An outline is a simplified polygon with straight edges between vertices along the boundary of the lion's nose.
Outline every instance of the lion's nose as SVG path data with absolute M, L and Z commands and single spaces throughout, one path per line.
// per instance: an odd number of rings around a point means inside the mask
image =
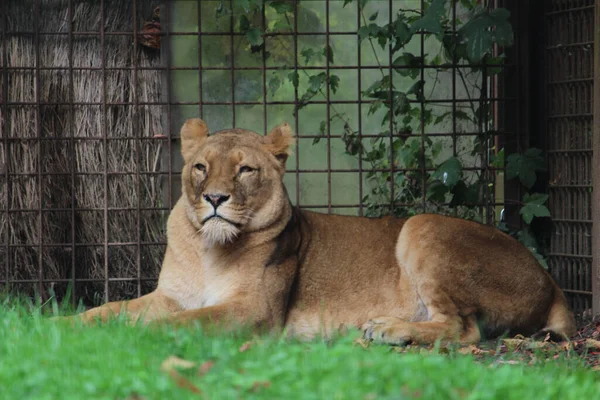
M 230 197 L 229 195 L 217 194 L 206 194 L 203 196 L 205 200 L 211 204 L 215 209 L 228 200 Z

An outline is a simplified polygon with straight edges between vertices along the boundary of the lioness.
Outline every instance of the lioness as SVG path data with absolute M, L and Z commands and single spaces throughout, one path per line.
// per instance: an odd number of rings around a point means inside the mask
M 189 119 L 181 129 L 182 153 L 185 163 L 182 172 L 183 193 L 168 219 L 168 244 L 156 291 L 128 302 L 112 302 L 80 314 L 84 321 L 104 320 L 123 311 L 134 319 L 165 321 L 169 323 L 212 322 L 218 323 L 234 322 L 256 328 L 285 329 L 293 335 L 309 338 L 319 334 L 328 335 L 341 327 L 361 327 L 367 339 L 392 344 L 412 342 L 430 343 L 440 339 L 477 343 L 482 336 L 508 332 L 528 335 L 549 332 L 565 337 L 575 333 L 575 323 L 562 292 L 526 248 L 509 236 L 491 227 L 460 219 L 434 215 L 420 215 L 404 220 L 388 217 L 377 219 L 319 214 L 292 207 L 282 180 L 290 147 L 294 140 L 290 126 L 284 123 L 265 136 L 242 129 L 226 130 L 210 134 L 202 119 Z

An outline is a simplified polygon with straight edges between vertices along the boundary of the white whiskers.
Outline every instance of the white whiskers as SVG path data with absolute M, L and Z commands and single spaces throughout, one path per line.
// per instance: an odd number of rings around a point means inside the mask
M 216 217 L 205 222 L 199 232 L 200 232 L 205 243 L 209 247 L 226 244 L 234 241 L 235 238 L 239 235 L 240 231 L 236 226 L 220 218 Z

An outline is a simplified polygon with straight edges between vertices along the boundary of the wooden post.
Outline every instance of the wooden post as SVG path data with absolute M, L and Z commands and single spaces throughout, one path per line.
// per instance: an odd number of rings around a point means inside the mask
M 600 0 L 596 0 L 595 7 L 594 42 L 594 103 L 593 107 L 594 119 L 592 172 L 593 170 L 593 209 L 592 213 L 593 221 L 592 242 L 593 250 L 592 273 L 592 302 L 594 315 L 600 314 Z

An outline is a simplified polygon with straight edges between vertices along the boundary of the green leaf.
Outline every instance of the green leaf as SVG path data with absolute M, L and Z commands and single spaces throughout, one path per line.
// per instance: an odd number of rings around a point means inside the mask
M 372 115 L 373 114 L 379 110 L 383 104 L 383 101 L 381 100 L 375 100 L 370 106 L 369 108 L 368 115 Z
M 246 15 L 242 14 L 241 16 L 240 14 L 239 24 L 239 28 L 241 32 L 247 32 L 250 28 L 250 22 Z
M 325 135 L 326 133 L 327 126 L 327 122 L 325 121 L 321 121 L 320 125 L 320 129 L 319 130 L 321 135 Z
M 359 2 L 361 10 L 364 9 L 367 4 L 370 0 L 359 0 Z
M 289 23 L 286 19 L 278 19 L 273 26 L 273 30 L 276 31 L 282 31 L 289 30 L 292 28 Z
M 288 2 L 281 0 L 276 0 L 278 1 L 273 1 L 269 4 L 271 8 L 272 8 L 279 14 L 284 14 L 288 12 L 292 13 L 293 11 L 293 5 Z
M 529 225 L 535 217 L 550 217 L 550 213 L 547 207 L 542 205 L 533 204 L 535 205 L 527 205 L 522 207 L 520 211 L 524 221 Z
M 371 21 L 375 21 L 377 18 L 379 11 L 377 11 L 369 17 L 370 22 Z
M 461 205 L 466 206 L 472 207 L 479 203 L 480 197 L 481 185 L 478 183 L 473 184 L 468 186 L 463 180 L 459 180 L 456 185 L 452 188 L 451 192 L 453 196 L 450 203 L 450 207 L 456 207 Z
M 410 108 L 410 102 L 406 94 L 398 91 L 394 91 L 393 93 L 394 115 L 406 114 Z
M 263 37 L 263 33 L 260 28 L 255 27 L 248 30 L 245 35 L 246 38 L 252 46 L 259 46 L 263 44 L 264 42 Z
M 290 72 L 287 77 L 288 77 L 289 81 L 293 84 L 293 86 L 297 89 L 299 85 L 299 75 L 297 71 L 292 71 L 294 72 Z
M 539 217 L 551 217 L 550 212 L 548 208 L 544 205 L 548 199 L 548 194 L 535 193 L 531 195 L 526 194 L 523 199 L 524 206 L 521 208 L 520 213 L 527 224 L 530 224 L 534 218 Z
M 268 84 L 271 95 L 274 95 L 275 93 L 280 87 L 282 83 L 278 75 L 273 75 L 269 80 Z
M 305 48 L 301 51 L 301 55 L 304 57 L 305 61 L 306 64 L 310 63 L 311 59 L 316 55 L 316 52 L 311 48 Z
M 504 168 L 505 163 L 504 162 L 504 149 L 501 149 L 497 154 L 494 159 L 492 163 L 493 167 L 498 168 Z
M 446 198 L 446 194 L 447 194 L 449 190 L 448 186 L 447 186 L 438 180 L 435 180 L 427 185 L 427 189 L 426 196 L 428 200 L 440 203 L 445 202 Z
M 446 0 L 433 0 L 431 4 L 420 19 L 414 22 L 411 27 L 411 31 L 413 34 L 419 31 L 423 31 L 435 34 L 439 34 L 443 32 L 442 21 L 445 17 L 445 6 Z
M 440 141 L 436 141 L 434 145 L 432 146 L 432 150 L 431 148 L 433 158 L 437 158 L 443 148 L 443 143 Z
M 425 81 L 421 80 L 417 80 L 411 87 L 407 92 L 407 94 L 414 94 L 417 100 L 421 101 L 425 101 L 425 98 L 423 92 Z
M 549 197 L 547 194 L 538 193 L 534 193 L 532 194 L 525 194 L 523 199 L 523 203 L 527 204 L 531 204 L 542 205 L 546 203 Z
M 386 35 L 382 35 L 382 28 L 378 25 L 374 23 L 370 23 L 369 25 L 363 26 L 359 28 L 358 33 L 357 31 L 360 41 L 361 41 L 367 38 L 376 38 L 381 36 L 385 36 Z
M 513 34 L 512 27 L 509 21 L 510 13 L 505 9 L 500 8 L 490 11 L 486 8 L 483 8 L 472 17 L 464 26 L 459 29 L 459 35 L 465 43 L 468 57 L 471 62 L 480 62 L 486 54 L 491 54 L 495 43 L 502 46 L 508 46 L 513 44 Z
M 344 0 L 344 2 L 343 7 L 344 7 L 349 4 L 353 2 L 353 0 Z
M 332 64 L 334 63 L 334 53 L 332 47 L 329 45 L 327 45 L 323 50 L 323 54 L 331 65 Z
M 395 44 L 393 48 L 393 52 L 397 51 L 407 43 L 410 41 L 413 35 L 408 25 L 405 20 L 404 14 L 399 14 L 397 18 L 393 24 L 393 35 L 395 39 Z
M 394 66 L 399 65 L 397 66 L 411 67 L 409 68 L 395 68 L 395 71 L 401 75 L 406 77 L 409 76 L 413 79 L 415 79 L 420 75 L 421 71 L 421 67 L 423 64 L 423 57 L 417 56 L 406 52 L 399 56 L 394 59 L 393 64 Z
M 526 188 L 530 188 L 534 185 L 537 178 L 536 171 L 543 170 L 545 164 L 544 159 L 541 155 L 541 150 L 533 148 L 528 150 L 523 154 L 511 154 L 506 159 L 506 175 L 507 179 L 513 179 L 517 177 Z
M 250 10 L 250 1 L 248 0 L 234 0 L 234 6 L 238 6 L 244 9 L 245 12 L 249 12 Z
M 436 125 L 444 121 L 447 117 L 452 115 L 452 111 L 448 111 L 439 116 L 435 119 L 434 124 L 436 124 Z
M 320 74 L 310 76 L 309 79 L 309 83 L 310 91 L 317 92 L 321 89 L 326 80 L 327 77 L 325 72 L 318 73 Z
M 434 178 L 438 179 L 442 182 L 447 186 L 451 188 L 455 186 L 462 178 L 463 174 L 462 164 L 458 158 L 452 156 L 439 166 L 433 175 Z
M 339 86 L 339 84 L 340 78 L 336 75 L 331 75 L 329 79 L 329 83 L 330 87 L 334 94 L 335 93 L 336 93 Z

